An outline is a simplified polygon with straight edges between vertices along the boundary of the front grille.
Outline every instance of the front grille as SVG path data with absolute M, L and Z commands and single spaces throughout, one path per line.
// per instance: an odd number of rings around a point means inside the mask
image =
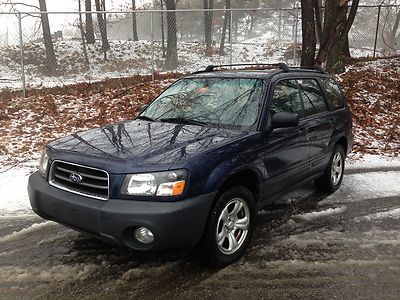
M 54 161 L 51 166 L 49 177 L 49 182 L 51 185 L 70 192 L 102 200 L 108 200 L 109 178 L 108 174 L 106 171 L 94 168 L 71 163 L 60 161 Z

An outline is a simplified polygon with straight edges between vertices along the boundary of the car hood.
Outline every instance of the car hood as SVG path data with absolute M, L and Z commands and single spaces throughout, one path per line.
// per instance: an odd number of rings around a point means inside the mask
M 138 165 L 145 164 L 172 164 L 182 162 L 192 157 L 235 140 L 240 137 L 247 134 L 244 132 L 211 127 L 159 122 L 151 122 L 140 120 L 133 120 L 120 123 L 73 134 L 56 140 L 50 143 L 49 147 L 54 153 L 71 152 L 84 156 L 107 158 L 121 160 L 127 160 Z M 63 156 L 57 155 L 58 160 Z

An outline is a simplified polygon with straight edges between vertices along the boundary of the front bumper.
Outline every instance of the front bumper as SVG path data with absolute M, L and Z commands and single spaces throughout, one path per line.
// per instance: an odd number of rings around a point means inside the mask
M 49 185 L 39 172 L 36 172 L 29 177 L 28 189 L 30 201 L 33 210 L 41 217 L 58 222 L 74 229 L 91 234 L 108 243 L 119 245 L 124 245 L 137 250 L 158 250 L 194 246 L 199 243 L 202 237 L 215 194 L 212 193 L 176 202 L 159 202 L 110 199 L 106 201 L 98 200 L 68 192 Z M 134 239 L 134 229 L 141 226 L 149 228 L 154 234 L 154 242 L 149 245 L 142 244 Z

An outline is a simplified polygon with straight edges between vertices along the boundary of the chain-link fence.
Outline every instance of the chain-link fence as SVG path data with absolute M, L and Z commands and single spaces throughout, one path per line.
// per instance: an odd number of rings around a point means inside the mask
M 173 71 L 183 72 L 199 70 L 210 64 L 253 63 L 268 63 L 284 61 L 291 65 L 299 64 L 301 53 L 301 9 L 297 8 L 281 9 L 177 10 L 173 11 L 159 10 L 147 10 L 119 12 L 86 13 L 0 13 L 0 89 L 22 90 L 24 94 L 27 88 L 59 86 L 83 81 L 89 82 L 112 78 L 126 77 L 138 74 L 155 77 L 158 73 Z M 399 53 L 400 46 L 399 35 L 396 26 L 396 18 L 400 11 L 400 6 L 360 6 L 349 36 L 350 51 L 353 56 L 384 56 Z

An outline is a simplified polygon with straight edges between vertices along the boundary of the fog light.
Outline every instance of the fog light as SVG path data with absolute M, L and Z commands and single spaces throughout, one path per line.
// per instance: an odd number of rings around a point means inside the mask
M 146 244 L 152 243 L 154 241 L 154 237 L 152 232 L 148 229 L 144 227 L 139 227 L 135 229 L 134 234 L 135 238 L 140 242 Z

